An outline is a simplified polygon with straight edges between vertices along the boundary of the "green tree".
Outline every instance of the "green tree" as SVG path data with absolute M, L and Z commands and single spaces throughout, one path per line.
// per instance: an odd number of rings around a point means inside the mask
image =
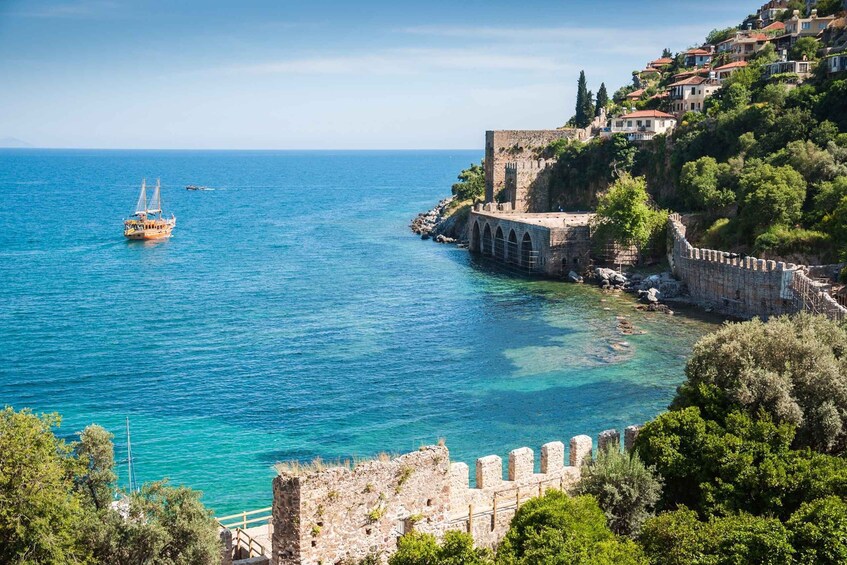
M 75 453 L 81 466 L 76 478 L 77 488 L 98 511 L 107 508 L 113 499 L 117 477 L 114 471 L 114 449 L 112 441 L 113 435 L 100 426 L 92 424 L 86 427 L 80 435 L 80 440 L 75 447 Z
M 490 551 L 475 548 L 472 537 L 468 534 L 456 531 L 447 531 L 444 536 L 443 543 L 439 544 L 433 535 L 414 532 L 409 533 L 398 540 L 398 549 L 389 559 L 389 565 L 486 565 L 493 564 L 493 558 Z
M 836 14 L 846 10 L 842 0 L 818 0 L 816 7 L 818 11 L 818 15 L 822 17 Z
M 837 453 L 847 449 L 847 331 L 838 324 L 823 317 L 802 314 L 797 316 L 775 318 L 765 323 L 759 320 L 727 325 L 698 341 L 686 366 L 687 381 L 680 387 L 675 406 L 700 406 L 708 417 L 720 420 L 725 412 L 739 408 L 754 417 L 763 411 L 776 421 L 798 426 L 796 445 L 810 447 L 819 451 Z
M 86 520 L 86 510 L 73 487 L 74 460 L 70 457 L 71 449 L 66 443 L 56 438 L 51 428 L 60 425 L 60 417 L 55 414 L 37 416 L 27 409 L 19 412 L 7 407 L 0 412 L 0 549 L 0 563 L 42 564 L 88 563 L 91 558 L 79 525 Z
M 829 496 L 803 504 L 791 517 L 786 524 L 791 536 L 791 542 L 797 553 L 796 558 L 797 563 L 803 565 L 833 565 L 847 563 L 847 502 L 836 496 Z
M 775 224 L 792 225 L 800 219 L 801 210 L 806 194 L 806 182 L 800 174 L 789 166 L 775 167 L 769 164 L 758 163 L 746 168 L 742 173 L 739 182 L 739 187 L 743 196 L 742 205 L 739 215 L 747 227 L 755 233 L 759 233 L 768 227 Z
M 646 180 L 642 177 L 634 178 L 625 172 L 605 193 L 600 196 L 594 221 L 595 232 L 599 241 L 612 241 L 624 245 L 634 245 L 639 248 L 645 247 L 664 227 L 667 220 L 667 212 L 654 210 L 650 205 L 650 199 L 646 189 Z
M 712 45 L 716 45 L 721 42 L 734 36 L 738 30 L 736 27 L 728 27 L 721 29 L 714 29 L 707 35 L 706 39 L 706 43 Z
M 672 58 L 673 56 L 671 50 L 668 48 L 664 48 L 662 54 L 662 58 Z
M 706 156 L 684 164 L 680 176 L 680 189 L 685 200 L 692 209 L 699 210 L 708 210 L 723 207 L 735 201 L 735 193 L 724 186 L 726 178 L 730 175 L 730 166 L 726 164 L 718 164 L 714 158 Z
M 595 115 L 595 111 L 594 98 L 593 92 L 589 90 L 586 95 L 585 101 L 585 105 L 584 114 L 588 122 L 584 127 L 588 126 L 591 122 Z
M 698 519 L 697 513 L 683 506 L 672 512 L 666 512 L 648 519 L 641 530 L 638 541 L 651 563 L 666 565 L 694 565 L 704 563 L 706 547 L 703 532 L 705 524 Z
M 817 54 L 821 44 L 813 37 L 800 37 L 791 48 L 789 52 L 789 56 L 791 60 L 799 61 L 803 60 L 814 61 L 818 59 Z
M 528 565 L 542 563 L 553 565 L 587 565 L 601 564 L 634 565 L 647 563 L 637 545 L 630 540 L 618 538 L 608 529 L 604 514 L 593 497 L 587 496 L 570 497 L 560 491 L 550 490 L 541 497 L 530 500 L 518 510 L 498 551 L 497 563 L 512 565 Z
M 602 82 L 597 94 L 595 112 L 595 116 L 600 116 L 601 110 L 607 108 L 609 101 L 608 93 L 606 88 L 605 83 Z
M 644 465 L 637 453 L 622 453 L 617 444 L 599 452 L 593 461 L 583 467 L 581 477 L 576 489 L 578 493 L 593 495 L 606 515 L 607 522 L 612 532 L 619 535 L 632 536 L 638 533 L 644 520 L 650 516 L 661 494 L 662 482 L 654 473 L 653 469 Z
M 473 200 L 482 199 L 485 195 L 485 176 L 483 163 L 478 164 L 473 164 L 468 168 L 463 170 L 458 176 L 459 182 L 452 185 L 452 193 L 459 201 Z
M 588 126 L 591 120 L 591 114 L 586 114 L 589 98 L 587 84 L 584 70 L 580 72 L 578 81 L 576 101 L 574 121 L 575 126 L 579 128 L 583 128 Z

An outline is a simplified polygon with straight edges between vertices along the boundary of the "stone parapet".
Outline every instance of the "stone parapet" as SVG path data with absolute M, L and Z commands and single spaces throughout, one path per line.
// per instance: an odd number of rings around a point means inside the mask
M 507 473 L 504 479 L 503 459 L 498 455 L 481 456 L 475 463 L 475 485 L 471 485 L 468 464 L 461 462 L 450 463 L 448 448 L 441 446 L 427 447 L 395 458 L 370 461 L 351 468 L 343 467 L 300 469 L 295 473 L 281 474 L 274 479 L 272 563 L 282 565 L 352 562 L 377 554 L 383 561 L 396 550 L 398 538 L 411 530 L 430 533 L 440 538 L 448 529 L 470 532 L 479 547 L 495 547 L 503 538 L 517 509 L 530 498 L 541 495 L 548 489 L 570 490 L 579 479 L 582 465 L 591 461 L 593 439 L 583 435 L 570 439 L 569 465 L 565 465 L 565 444 L 556 440 L 541 446 L 540 472 L 536 473 L 534 451 L 526 446 L 509 452 Z M 617 430 L 605 430 L 598 438 L 598 445 L 606 445 L 621 436 Z M 630 447 L 634 427 L 629 427 L 624 434 Z

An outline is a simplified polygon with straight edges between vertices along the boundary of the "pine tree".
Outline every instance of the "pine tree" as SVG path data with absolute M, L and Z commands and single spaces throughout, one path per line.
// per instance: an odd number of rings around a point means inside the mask
M 580 72 L 578 83 L 574 122 L 577 128 L 584 128 L 590 123 L 590 114 L 586 114 L 587 105 L 586 102 L 590 100 L 587 88 L 587 83 L 584 70 Z
M 608 105 L 609 99 L 605 83 L 601 83 L 600 89 L 598 91 L 596 101 L 595 116 L 599 116 L 602 110 Z

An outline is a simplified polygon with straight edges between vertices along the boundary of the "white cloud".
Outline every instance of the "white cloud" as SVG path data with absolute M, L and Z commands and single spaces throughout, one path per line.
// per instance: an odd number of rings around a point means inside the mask
M 572 66 L 548 55 L 521 54 L 473 48 L 449 49 L 408 48 L 380 51 L 373 54 L 361 54 L 309 57 L 229 67 L 224 70 L 235 73 L 270 74 L 360 75 L 365 74 L 401 75 L 437 71 L 483 71 L 487 70 L 537 72 L 555 72 L 571 70 Z

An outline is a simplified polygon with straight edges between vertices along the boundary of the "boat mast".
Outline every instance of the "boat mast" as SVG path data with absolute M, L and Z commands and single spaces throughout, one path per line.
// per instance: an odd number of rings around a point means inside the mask
M 128 415 L 126 419 L 127 452 L 128 476 L 129 489 L 130 493 L 135 492 L 135 483 L 133 467 L 132 461 L 133 461 L 131 446 L 130 425 Z

